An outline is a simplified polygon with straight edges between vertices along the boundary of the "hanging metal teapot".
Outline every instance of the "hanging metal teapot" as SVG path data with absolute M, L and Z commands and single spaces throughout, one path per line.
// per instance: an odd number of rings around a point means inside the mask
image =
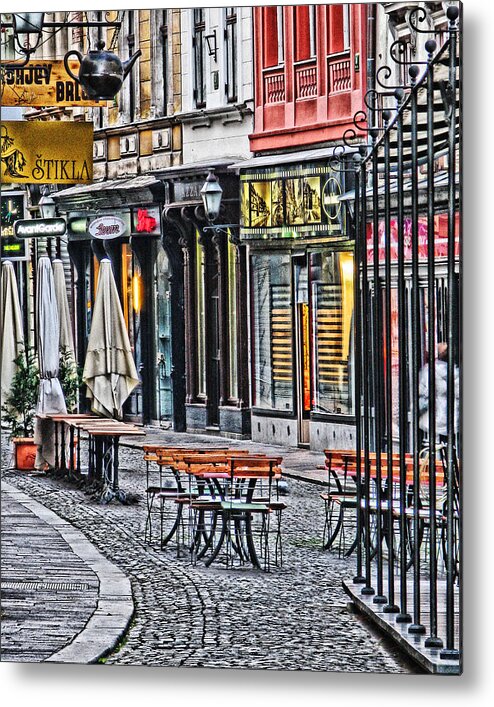
M 90 50 L 84 58 L 78 50 L 72 50 L 67 53 L 64 58 L 65 69 L 72 79 L 80 85 L 90 99 L 111 100 L 120 90 L 124 81 L 136 60 L 142 54 L 141 50 L 136 51 L 130 58 L 123 62 L 112 51 L 104 50 L 105 42 L 101 40 L 96 43 L 96 49 Z M 69 59 L 72 55 L 76 56 L 80 64 L 78 76 L 73 73 L 69 64 Z

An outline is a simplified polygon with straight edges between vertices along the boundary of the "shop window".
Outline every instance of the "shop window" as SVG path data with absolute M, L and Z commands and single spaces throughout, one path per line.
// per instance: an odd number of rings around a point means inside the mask
M 228 262 L 228 315 L 229 337 L 229 396 L 234 399 L 238 398 L 238 363 L 237 358 L 238 354 L 237 343 L 237 305 L 236 298 L 237 288 L 236 265 L 236 247 L 228 240 L 227 250 Z
M 192 39 L 194 62 L 194 89 L 193 94 L 196 107 L 201 108 L 206 106 L 206 46 L 204 37 L 205 35 L 205 10 L 202 8 L 197 8 L 193 10 L 193 35 Z
M 270 254 L 252 255 L 253 289 L 254 353 L 254 406 L 263 409 L 270 409 L 282 411 L 293 411 L 293 349 L 291 283 L 291 263 L 289 254 Z
M 225 40 L 226 74 L 225 91 L 227 102 L 236 102 L 238 97 L 237 64 L 236 65 L 237 55 L 237 16 L 235 7 L 227 7 L 225 11 L 225 30 L 224 34 Z
M 271 6 L 264 8 L 263 23 L 264 68 L 266 68 L 280 65 L 284 63 L 284 39 L 283 16 L 283 6 Z
M 353 289 L 353 254 L 349 252 L 336 252 L 327 251 L 311 254 L 311 293 L 313 344 L 313 389 L 314 393 L 313 411 L 321 413 L 350 415 L 354 413 L 352 368 L 353 360 L 353 338 L 352 334 L 354 298 Z
M 205 305 L 205 259 L 204 250 L 199 241 L 199 233 L 196 231 L 196 276 L 195 280 L 196 308 L 197 336 L 197 374 L 198 394 L 202 396 L 206 396 L 206 379 L 205 375 L 206 365 L 206 352 L 205 348 L 206 330 Z
M 327 38 L 328 54 L 335 54 L 348 51 L 350 47 L 350 4 L 327 5 L 327 28 L 328 34 Z

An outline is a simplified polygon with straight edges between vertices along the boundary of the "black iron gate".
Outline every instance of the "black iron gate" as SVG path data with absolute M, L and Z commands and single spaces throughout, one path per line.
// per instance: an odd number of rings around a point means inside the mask
M 387 66 L 377 71 L 377 88 L 366 93 L 367 110 L 354 117 L 355 129 L 345 134 L 345 152 L 352 147 L 355 176 L 355 280 L 356 326 L 357 453 L 356 457 L 357 561 L 354 591 L 375 612 L 440 664 L 453 666 L 460 660 L 461 518 L 461 442 L 459 384 L 461 355 L 460 182 L 460 95 L 461 89 L 458 8 L 449 6 L 447 42 L 438 50 L 433 38 L 426 41 L 427 61 L 408 66 L 409 86 L 389 87 L 381 79 L 393 75 Z M 390 47 L 393 60 L 404 66 L 399 41 Z M 420 34 L 421 8 L 410 14 L 410 20 Z

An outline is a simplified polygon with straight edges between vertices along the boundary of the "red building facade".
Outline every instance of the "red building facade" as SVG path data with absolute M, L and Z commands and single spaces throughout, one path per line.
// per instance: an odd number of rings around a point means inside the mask
M 322 143 L 339 139 L 352 122 L 353 114 L 363 107 L 363 94 L 366 88 L 367 47 L 366 43 L 367 5 L 355 4 L 334 4 L 329 5 L 274 6 L 254 8 L 254 37 L 255 109 L 254 132 L 251 136 L 251 151 L 256 152 Z
M 355 434 L 353 308 L 354 242 L 350 215 L 340 196 L 353 188 L 351 169 L 334 169 L 333 148 L 353 124 L 353 115 L 364 107 L 363 97 L 367 86 L 367 5 L 332 4 L 318 5 L 254 7 L 254 129 L 249 141 L 254 157 L 236 165 L 240 173 L 241 241 L 248 246 L 249 262 L 252 439 L 293 446 L 352 448 Z

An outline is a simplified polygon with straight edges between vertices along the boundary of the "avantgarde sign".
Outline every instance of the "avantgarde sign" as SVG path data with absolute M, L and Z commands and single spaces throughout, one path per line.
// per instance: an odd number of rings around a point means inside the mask
M 14 225 L 14 231 L 16 238 L 45 237 L 58 237 L 64 235 L 66 231 L 66 221 L 62 218 L 52 218 L 48 219 L 26 219 L 16 221 Z
M 98 106 L 102 103 L 89 98 L 80 87 L 68 74 L 62 60 L 44 60 L 37 62 L 31 62 L 25 66 L 16 66 L 15 62 L 5 66 L 0 65 L 0 99 L 3 106 Z M 74 72 L 78 68 L 78 62 L 74 60 L 68 63 Z
M 9 184 L 38 183 L 46 184 L 51 183 L 64 184 L 91 183 L 93 175 L 93 123 L 53 122 L 13 121 L 2 121 L 0 131 L 1 182 Z

